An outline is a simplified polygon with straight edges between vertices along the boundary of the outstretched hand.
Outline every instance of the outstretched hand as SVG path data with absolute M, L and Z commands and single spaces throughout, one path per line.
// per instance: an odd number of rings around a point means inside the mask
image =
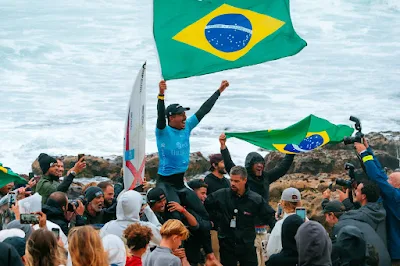
M 161 80 L 159 83 L 159 93 L 160 95 L 164 95 L 165 91 L 167 88 L 166 82 L 165 80 Z
M 220 87 L 219 88 L 220 93 L 221 93 L 229 86 L 229 82 L 227 80 L 223 80 L 221 83 Z

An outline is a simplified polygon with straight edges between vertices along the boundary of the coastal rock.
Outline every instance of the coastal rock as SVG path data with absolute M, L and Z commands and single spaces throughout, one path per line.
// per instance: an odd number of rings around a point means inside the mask
M 122 160 L 122 156 L 116 156 L 112 158 L 108 158 L 98 157 L 90 155 L 86 155 L 85 158 L 87 166 L 77 177 L 93 177 L 98 176 L 107 177 L 114 180 L 121 176 Z M 203 156 L 201 152 L 195 152 L 190 154 L 189 168 L 186 172 L 185 176 L 189 178 L 198 175 L 202 174 L 208 170 L 209 166 L 208 160 Z M 146 180 L 154 179 L 157 175 L 159 160 L 157 152 L 146 156 L 145 174 Z M 65 171 L 67 171 L 73 167 L 77 160 L 77 156 L 63 156 Z M 37 160 L 32 163 L 32 170 L 35 175 L 42 175 L 41 169 Z

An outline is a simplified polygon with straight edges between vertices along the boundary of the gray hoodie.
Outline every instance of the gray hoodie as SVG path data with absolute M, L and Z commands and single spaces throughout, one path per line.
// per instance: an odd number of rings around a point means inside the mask
M 386 247 L 387 245 L 386 222 L 386 211 L 384 208 L 382 203 L 375 202 L 371 202 L 360 208 L 356 210 L 351 210 L 344 214 L 340 217 L 340 221 L 349 219 L 351 220 L 355 220 L 369 224 L 374 230 L 381 238 Z
M 314 221 L 306 222 L 300 226 L 295 236 L 296 242 L 297 247 L 299 255 L 299 266 L 332 266 L 331 257 L 332 247 L 332 243 L 326 231 L 322 225 Z

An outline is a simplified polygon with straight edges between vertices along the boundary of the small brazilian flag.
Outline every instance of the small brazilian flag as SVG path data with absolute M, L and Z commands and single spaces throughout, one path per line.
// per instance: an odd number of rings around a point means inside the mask
M 226 133 L 227 138 L 234 137 L 248 142 L 262 148 L 269 150 L 276 150 L 288 154 L 295 154 L 305 152 L 309 152 L 315 149 L 323 146 L 328 143 L 338 143 L 342 141 L 344 136 L 351 136 L 354 130 L 353 128 L 345 125 L 335 125 L 326 120 L 310 114 L 309 116 L 295 124 L 281 130 L 269 130 L 240 133 Z
M 162 70 L 162 74 L 165 80 L 184 78 L 252 65 L 293 55 L 299 52 L 306 46 L 306 42 L 298 36 L 294 30 L 290 17 L 289 6 L 289 0 L 154 0 L 154 19 L 153 30 Z

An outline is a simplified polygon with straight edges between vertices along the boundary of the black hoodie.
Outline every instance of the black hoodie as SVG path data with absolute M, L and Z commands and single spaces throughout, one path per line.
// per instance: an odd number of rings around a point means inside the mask
M 23 266 L 22 260 L 21 259 L 18 253 L 14 247 L 8 244 L 0 242 L 0 257 L 1 265 L 4 266 Z
M 267 203 L 269 202 L 269 188 L 270 184 L 274 182 L 286 174 L 290 167 L 294 159 L 294 155 L 286 155 L 282 161 L 274 168 L 270 170 L 264 170 L 261 177 L 255 176 L 252 170 L 252 166 L 257 162 L 265 162 L 264 158 L 260 154 L 256 152 L 251 152 L 246 156 L 245 163 L 245 167 L 247 171 L 248 175 L 248 179 L 247 183 L 250 189 L 255 192 L 262 196 Z M 235 166 L 231 158 L 228 148 L 220 151 L 223 157 L 226 170 L 229 174 L 231 168 Z
M 282 250 L 280 253 L 272 255 L 266 263 L 266 266 L 296 266 L 298 262 L 298 253 L 296 243 L 295 236 L 299 227 L 303 224 L 303 220 L 300 216 L 296 215 L 289 215 L 284 221 L 282 225 L 282 232 L 281 236 L 282 244 Z

